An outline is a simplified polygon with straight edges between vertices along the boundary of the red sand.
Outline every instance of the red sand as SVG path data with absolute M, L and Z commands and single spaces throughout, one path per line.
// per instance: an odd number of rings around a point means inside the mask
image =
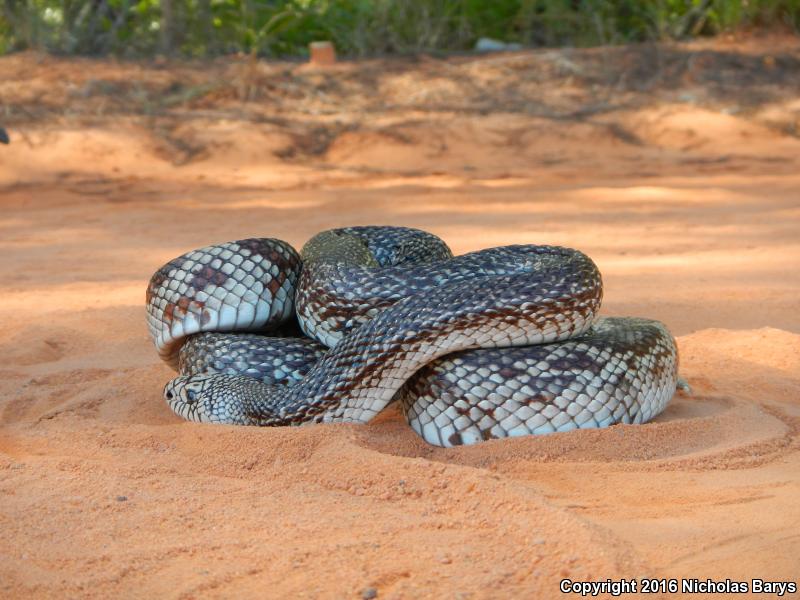
M 0 277 L 4 283 L 0 319 L 0 597 L 359 597 L 372 587 L 383 598 L 555 597 L 560 579 L 589 580 L 628 577 L 797 580 L 800 567 L 800 141 L 785 125 L 800 117 L 796 91 L 777 80 L 769 100 L 734 111 L 737 98 L 711 96 L 709 79 L 691 70 L 673 87 L 624 94 L 634 104 L 587 117 L 551 118 L 540 111 L 480 104 L 480 90 L 493 93 L 510 81 L 524 91 L 579 104 L 615 89 L 590 87 L 567 72 L 604 51 L 544 52 L 445 61 L 344 63 L 324 72 L 291 65 L 259 66 L 242 104 L 238 79 L 209 100 L 151 115 L 126 113 L 114 96 L 83 92 L 91 77 L 104 82 L 159 82 L 177 74 L 196 85 L 208 75 L 202 67 L 59 60 L 25 55 L 0 59 L 0 98 L 31 113 L 6 121 L 13 143 L 0 149 Z M 166 408 L 160 390 L 173 373 L 159 361 L 146 334 L 143 305 L 145 283 L 161 263 L 193 247 L 250 236 L 277 236 L 297 246 L 319 230 L 351 223 L 419 226 L 443 237 L 457 253 L 495 245 L 528 242 L 570 245 L 594 257 L 605 279 L 604 315 L 642 315 L 664 321 L 679 339 L 682 374 L 694 388 L 694 396 L 678 396 L 652 424 L 498 441 L 450 451 L 427 446 L 391 408 L 371 424 L 264 430 L 183 423 Z M 696 46 L 739 56 L 800 56 L 796 40 L 778 45 Z M 541 82 L 539 66 L 561 64 Z M 364 77 L 374 95 L 361 94 Z M 703 100 L 678 101 L 681 92 Z

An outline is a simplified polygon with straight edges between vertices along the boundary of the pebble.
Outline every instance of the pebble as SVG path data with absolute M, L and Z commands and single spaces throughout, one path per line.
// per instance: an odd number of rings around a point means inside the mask
M 482 37 L 477 40 L 474 49 L 478 52 L 487 52 L 510 51 L 520 50 L 523 47 L 517 43 L 508 43 L 490 38 Z
M 362 600 L 371 600 L 377 598 L 378 594 L 377 589 L 369 587 L 371 588 L 366 588 L 361 592 L 361 596 Z

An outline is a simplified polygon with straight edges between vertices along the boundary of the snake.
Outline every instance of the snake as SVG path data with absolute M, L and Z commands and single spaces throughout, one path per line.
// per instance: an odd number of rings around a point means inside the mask
M 311 238 L 298 253 L 289 243 L 273 238 L 249 238 L 190 251 L 166 263 L 151 277 L 145 294 L 148 330 L 160 357 L 180 373 L 163 388 L 167 404 L 178 415 L 189 421 L 248 426 L 286 426 L 319 423 L 366 423 L 396 401 L 412 429 L 428 443 L 446 448 L 503 438 L 646 422 L 662 412 L 684 380 L 679 379 L 676 341 L 662 322 L 646 318 L 598 316 L 604 288 L 598 267 L 585 253 L 571 248 L 529 244 L 502 246 L 454 256 L 444 241 L 429 232 L 405 227 L 357 226 L 326 230 Z

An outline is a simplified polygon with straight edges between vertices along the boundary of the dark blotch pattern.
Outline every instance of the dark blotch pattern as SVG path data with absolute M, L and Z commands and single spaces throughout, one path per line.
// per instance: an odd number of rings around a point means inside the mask
M 407 228 L 355 227 L 326 231 L 310 240 L 301 253 L 306 261 L 301 273 L 298 254 L 278 240 L 244 240 L 188 253 L 159 270 L 148 289 L 148 305 L 172 295 L 160 315 L 165 323 L 191 314 L 213 330 L 222 318 L 219 309 L 196 295 L 247 284 L 270 298 L 290 297 L 297 284 L 297 314 L 302 330 L 333 350 L 307 339 L 265 337 L 254 334 L 205 333 L 192 336 L 181 346 L 177 361 L 183 375 L 167 385 L 170 404 L 177 413 L 192 420 L 268 426 L 337 421 L 367 422 L 394 399 L 400 400 L 412 428 L 431 444 L 453 446 L 506 437 L 646 421 L 662 411 L 677 385 L 677 353 L 673 338 L 661 323 L 643 319 L 595 319 L 602 295 L 601 277 L 592 260 L 574 249 L 543 246 L 504 246 L 452 258 L 448 247 L 432 234 Z M 259 328 L 274 330 L 278 323 L 295 321 L 283 303 L 280 319 L 266 318 Z M 228 264 L 230 252 L 238 255 L 235 271 Z M 250 277 L 259 268 L 264 277 Z
M 217 286 L 221 286 L 227 281 L 228 277 L 225 273 L 208 265 L 202 266 L 198 266 L 192 272 L 192 276 L 186 281 L 189 287 L 197 291 L 204 290 L 209 283 Z
M 187 336 L 204 331 L 250 331 L 275 328 L 294 317 L 294 292 L 301 265 L 300 257 L 293 248 L 281 240 L 252 238 L 208 247 L 190 252 L 170 261 L 158 270 L 151 279 L 146 292 L 147 321 L 151 336 L 161 356 L 173 366 L 177 366 L 179 350 Z

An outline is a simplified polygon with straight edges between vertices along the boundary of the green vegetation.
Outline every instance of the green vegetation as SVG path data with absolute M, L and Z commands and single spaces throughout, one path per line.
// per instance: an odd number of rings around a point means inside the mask
M 381 54 L 464 50 L 471 48 L 479 37 L 486 36 L 533 46 L 550 45 L 584 46 L 711 35 L 741 27 L 758 26 L 800 29 L 800 0 L 41 0 L 0 0 L 0 53 L 31 48 L 67 54 L 138 56 L 160 54 L 210 56 L 234 52 L 275 56 L 304 55 L 311 40 L 332 40 L 341 54 L 359 56 Z

